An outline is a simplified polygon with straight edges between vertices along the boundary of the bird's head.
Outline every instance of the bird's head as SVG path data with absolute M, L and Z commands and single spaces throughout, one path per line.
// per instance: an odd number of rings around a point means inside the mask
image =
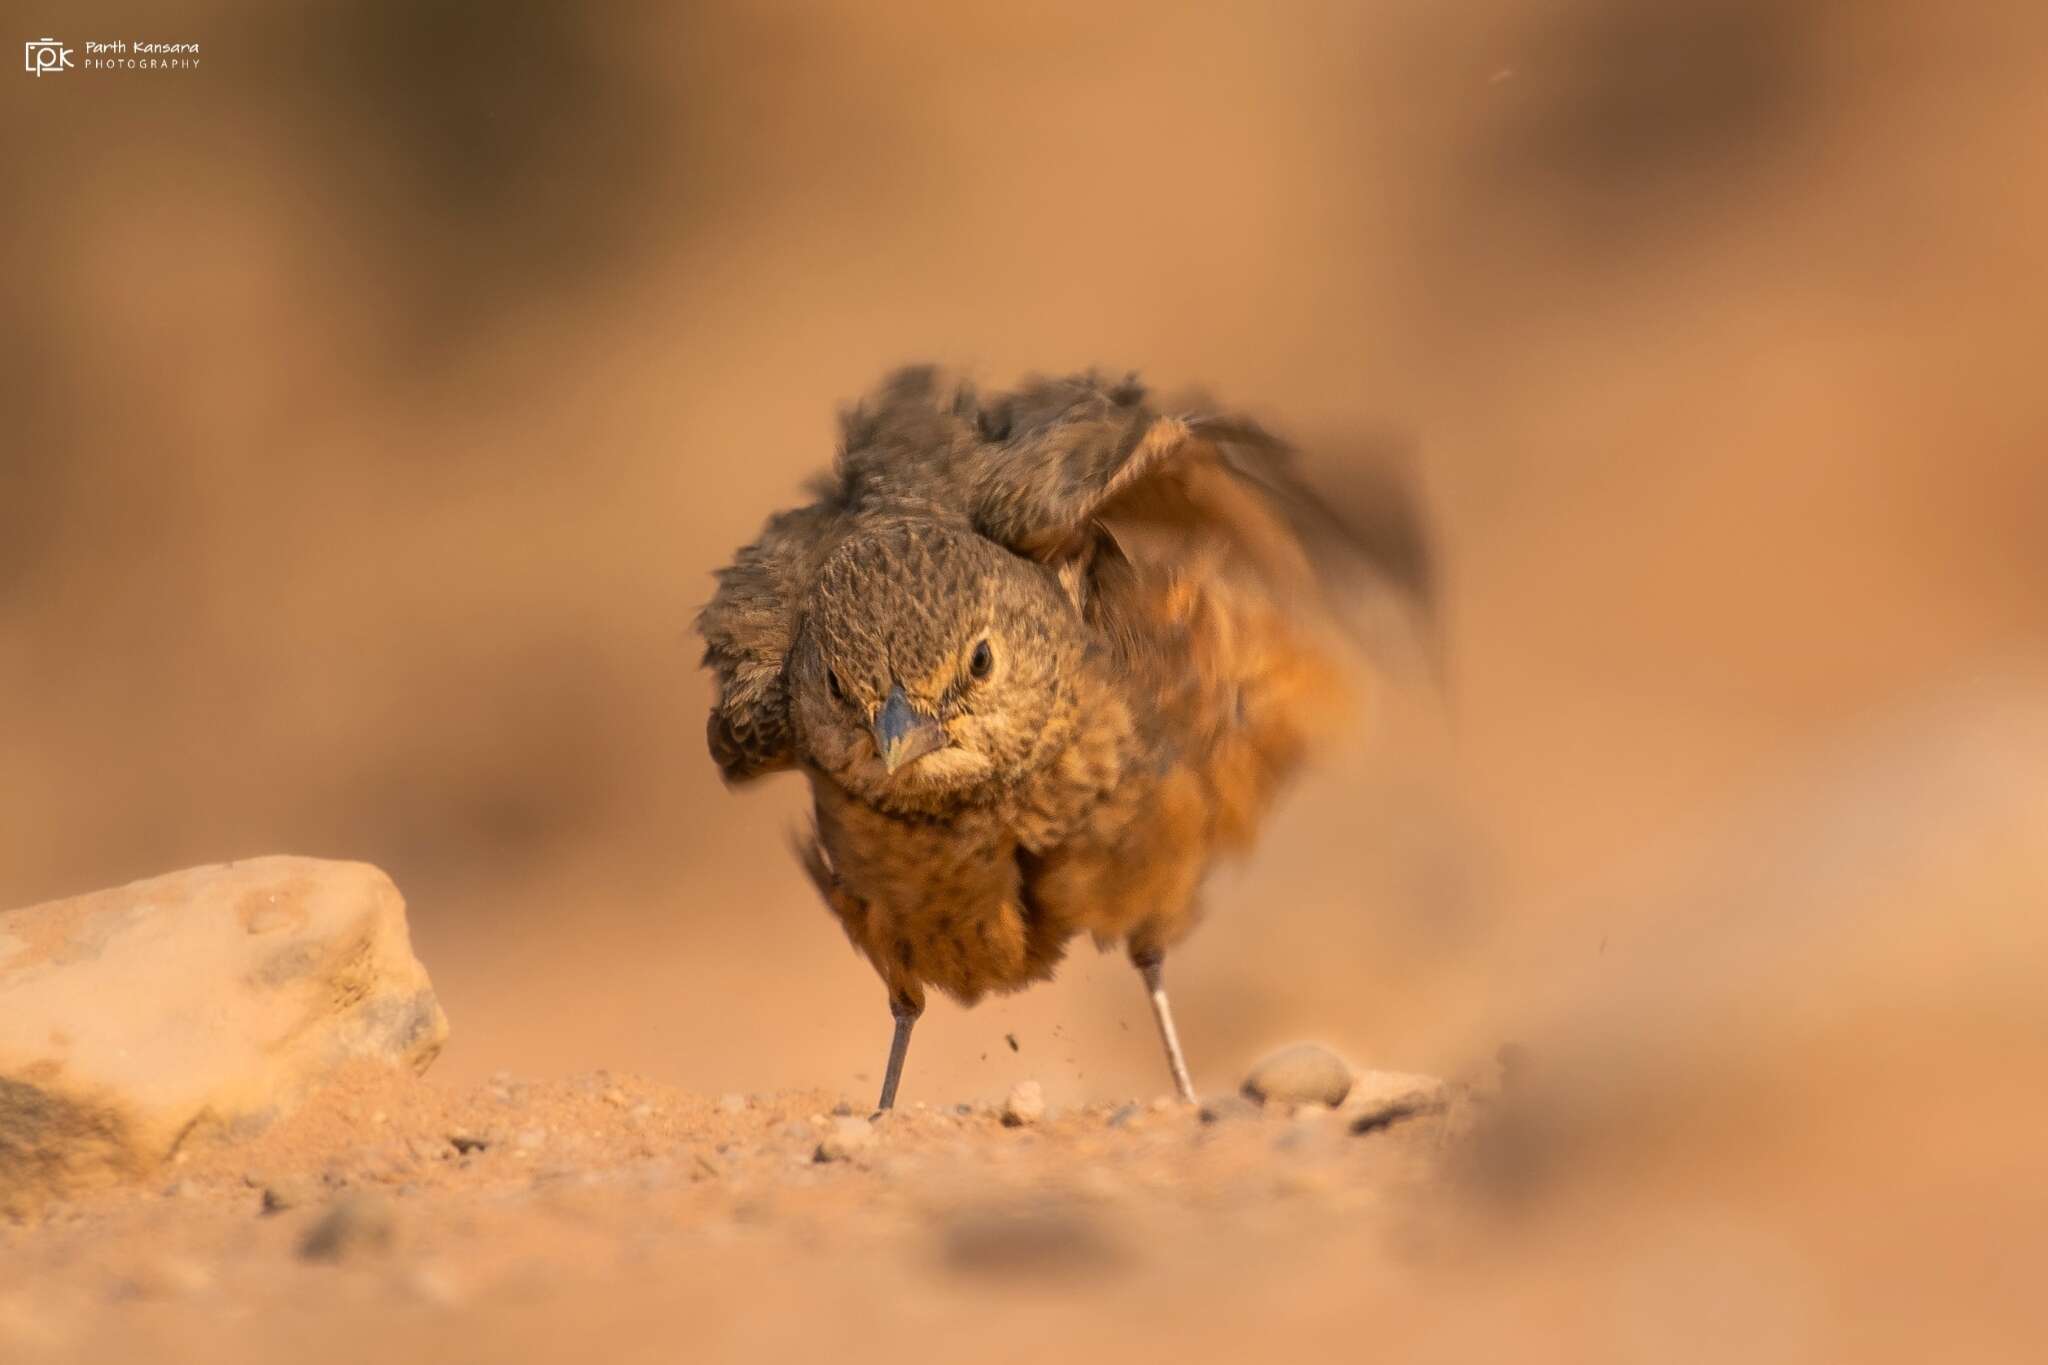
M 1050 574 L 965 528 L 908 519 L 876 525 L 843 543 L 826 560 L 805 603 L 802 627 L 787 666 L 793 714 L 805 758 L 855 794 L 886 806 L 931 807 L 960 801 L 1031 769 L 1047 751 L 1071 701 L 1071 666 L 1082 650 L 1081 624 Z

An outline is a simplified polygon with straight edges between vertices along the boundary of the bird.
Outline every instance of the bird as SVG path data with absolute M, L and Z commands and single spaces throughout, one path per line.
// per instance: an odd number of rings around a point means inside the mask
M 1200 921 L 1204 878 L 1220 859 L 1249 852 L 1279 793 L 1329 738 L 1354 726 L 1363 699 L 1358 628 L 1346 608 L 1361 578 L 1390 582 L 1426 606 L 1430 576 L 1427 540 L 1408 489 L 1388 483 L 1365 528 L 1304 482 L 1293 449 L 1254 421 L 1203 402 L 1158 405 L 1138 378 L 1095 371 L 1029 377 L 1012 390 L 983 393 L 973 380 L 933 364 L 901 367 L 841 414 L 837 458 L 803 505 L 777 512 L 723 569 L 696 622 L 716 694 L 707 722 L 707 747 L 728 787 L 793 770 L 809 780 L 813 812 L 796 852 L 823 901 L 884 984 L 894 1026 L 877 1110 L 894 1106 L 913 1029 L 933 988 L 965 1005 L 1049 979 L 1076 937 L 1123 949 L 1142 979 L 1178 1096 L 1196 1098 L 1163 980 L 1165 957 Z

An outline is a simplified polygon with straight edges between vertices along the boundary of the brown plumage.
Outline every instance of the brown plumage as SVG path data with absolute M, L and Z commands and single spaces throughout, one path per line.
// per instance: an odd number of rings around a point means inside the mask
M 966 1003 L 1049 977 L 1076 934 L 1124 946 L 1146 977 L 1179 1089 L 1191 1093 L 1158 974 L 1163 954 L 1197 922 L 1201 882 L 1216 857 L 1249 847 L 1274 795 L 1318 742 L 1356 712 L 1342 583 L 1361 564 L 1424 587 L 1419 540 L 1405 499 L 1377 542 L 1354 534 L 1295 478 L 1288 450 L 1248 422 L 1209 414 L 1159 415 L 1139 385 L 1086 375 L 1029 381 L 1014 393 L 987 396 L 931 368 L 901 370 L 843 418 L 844 446 L 811 505 L 777 514 L 725 570 L 698 622 L 719 693 L 708 724 L 709 748 L 729 783 L 795 767 L 810 777 L 817 820 L 802 857 L 827 904 L 885 982 L 898 1023 L 881 1105 L 891 1105 L 909 1034 L 930 985 Z

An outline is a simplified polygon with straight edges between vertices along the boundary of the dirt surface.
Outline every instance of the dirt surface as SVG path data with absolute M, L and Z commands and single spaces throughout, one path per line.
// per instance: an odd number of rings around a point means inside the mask
M 912 1336 L 974 1344 L 976 1359 L 1036 1356 L 1061 1319 L 1137 1347 L 1183 1358 L 1217 1327 L 1258 1317 L 1275 1333 L 1366 1329 L 1370 1304 L 1429 1261 L 1450 1170 L 1483 1103 L 1463 1096 L 1445 1110 L 1370 1120 L 1360 1107 L 1263 1110 L 1235 1097 L 1201 1112 L 1164 1097 L 1052 1110 L 1037 1123 L 1006 1125 L 1001 1104 L 911 1105 L 873 1122 L 846 1097 L 819 1092 L 707 1097 L 604 1072 L 544 1085 L 502 1075 L 474 1088 L 455 1089 L 364 1071 L 253 1143 L 190 1149 L 148 1185 L 71 1205 L 36 1225 L 0 1229 L 0 1342 L 7 1358 L 414 1359 L 459 1340 L 462 1358 L 493 1359 L 534 1349 L 534 1332 L 610 1359 L 693 1359 L 777 1348 L 864 1353 Z

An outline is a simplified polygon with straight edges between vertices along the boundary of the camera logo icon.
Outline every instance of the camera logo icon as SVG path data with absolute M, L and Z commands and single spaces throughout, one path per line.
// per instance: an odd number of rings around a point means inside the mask
M 72 66 L 73 51 L 51 37 L 25 42 L 25 69 L 39 78 L 42 74 L 59 72 Z

